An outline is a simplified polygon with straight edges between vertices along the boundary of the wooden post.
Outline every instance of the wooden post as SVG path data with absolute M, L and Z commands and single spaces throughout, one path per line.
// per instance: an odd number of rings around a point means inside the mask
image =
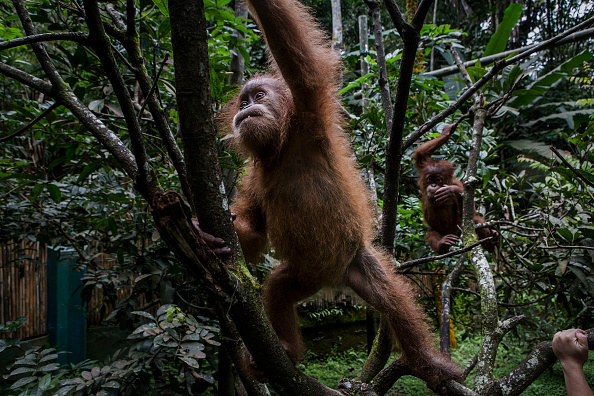
M 332 48 L 342 54 L 343 46 L 343 31 L 342 24 L 341 7 L 340 0 L 331 0 L 332 20 Z
M 359 27 L 360 47 L 361 74 L 361 76 L 366 76 L 369 72 L 369 65 L 366 59 L 369 52 L 368 39 L 368 28 L 367 15 L 360 15 L 358 18 Z M 363 111 L 365 112 L 369 105 L 367 97 L 367 84 L 363 84 L 361 92 L 362 92 L 362 99 Z

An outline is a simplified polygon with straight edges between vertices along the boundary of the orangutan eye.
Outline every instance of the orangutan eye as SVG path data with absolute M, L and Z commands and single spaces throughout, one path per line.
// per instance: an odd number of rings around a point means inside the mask
M 264 98 L 263 97 L 267 95 L 263 92 L 258 92 L 255 96 L 256 101 L 258 99 Z
M 241 109 L 245 108 L 248 104 L 248 102 L 246 101 L 241 101 L 239 105 L 240 110 Z

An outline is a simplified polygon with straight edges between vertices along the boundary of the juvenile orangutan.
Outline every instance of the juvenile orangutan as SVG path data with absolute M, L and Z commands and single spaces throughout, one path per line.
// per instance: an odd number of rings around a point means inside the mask
M 454 175 L 455 165 L 449 161 L 432 159 L 431 155 L 439 148 L 448 141 L 455 130 L 456 124 L 451 124 L 444 127 L 440 136 L 418 147 L 413 155 L 419 176 L 423 216 L 430 229 L 426 234 L 425 239 L 433 251 L 438 254 L 447 253 L 451 246 L 457 243 L 461 234 L 463 185 Z M 494 238 L 482 243 L 483 248 L 492 253 L 498 241 L 499 232 L 487 228 L 476 229 L 478 239 L 483 239 L 493 235 Z M 486 220 L 474 212 L 474 224 L 487 222 Z
M 414 292 L 406 281 L 395 274 L 390 259 L 373 247 L 372 213 L 367 192 L 352 159 L 337 93 L 341 67 L 338 55 L 332 50 L 325 36 L 304 7 L 296 0 L 252 0 L 247 4 L 262 30 L 272 58 L 272 73 L 250 79 L 227 109 L 224 119 L 238 149 L 251 158 L 251 163 L 239 189 L 232 211 L 236 213 L 235 226 L 246 258 L 253 262 L 264 251 L 269 239 L 282 263 L 264 279 L 263 300 L 269 318 L 291 361 L 297 362 L 302 352 L 301 338 L 294 304 L 327 286 L 348 285 L 377 310 L 388 317 L 410 368 L 419 376 L 426 379 L 431 389 L 437 389 L 444 380 L 461 378 L 459 369 L 436 350 L 424 314 L 414 299 Z

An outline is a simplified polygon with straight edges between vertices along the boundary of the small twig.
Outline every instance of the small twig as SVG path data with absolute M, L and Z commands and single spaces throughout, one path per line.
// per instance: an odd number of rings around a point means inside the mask
M 466 289 L 457 287 L 453 287 L 452 290 L 455 291 L 467 293 L 474 295 L 478 297 L 480 297 L 480 294 L 477 292 L 473 291 L 469 289 Z
M 94 111 L 92 111 L 93 114 L 100 118 L 105 119 L 113 119 L 118 120 L 120 119 L 125 120 L 125 116 L 120 116 L 103 113 Z M 141 118 L 140 120 L 148 122 L 155 123 L 154 119 L 145 118 Z
M 558 292 L 559 291 L 555 288 L 552 292 L 535 300 L 523 303 L 518 303 L 516 304 L 512 303 L 508 303 L 498 302 L 498 305 L 503 307 L 508 308 L 518 307 L 531 305 L 539 302 L 545 299 Z
M 550 147 L 550 148 L 557 157 L 575 174 L 577 175 L 579 179 L 583 181 L 584 183 L 593 188 L 594 188 L 594 183 L 593 183 L 582 175 L 579 171 L 572 166 L 558 151 L 555 147 L 551 146 Z
M 148 99 L 155 91 L 158 85 L 158 82 L 163 69 L 169 58 L 169 53 L 166 53 L 164 58 L 156 75 L 152 86 L 151 87 L 143 102 L 139 111 L 138 117 L 140 122 L 141 117 L 148 100 Z
M 403 263 L 399 266 L 398 266 L 397 270 L 402 270 L 413 267 L 417 265 L 425 263 L 443 259 L 449 257 L 458 255 L 466 252 L 472 250 L 476 246 L 486 241 L 493 239 L 493 237 L 491 236 L 484 239 L 478 241 L 470 245 L 466 246 L 461 249 L 457 250 L 441 255 L 413 260 Z
M 459 258 L 459 261 L 454 268 L 442 283 L 441 303 L 440 334 L 440 345 L 441 353 L 449 358 L 451 357 L 450 348 L 450 327 L 451 319 L 450 315 L 451 295 L 453 285 L 457 280 L 462 270 L 463 265 L 467 258 L 467 253 Z
M 505 229 L 505 231 L 528 239 L 534 238 L 538 238 L 540 236 L 537 234 L 529 234 L 521 233 L 521 232 L 510 229 Z
M 594 250 L 594 247 L 584 246 L 572 246 L 560 245 L 556 245 L 554 246 L 538 246 L 538 248 L 544 249 L 548 249 L 552 250 L 557 249 L 577 249 Z
M 473 357 L 468 363 L 465 367 L 463 372 L 464 378 L 466 378 L 474 368 L 476 365 L 478 361 L 478 353 L 476 353 Z
M 10 135 L 5 137 L 0 138 L 0 144 L 7 141 L 25 132 L 32 127 L 39 121 L 45 117 L 48 114 L 54 110 L 62 104 L 55 102 L 50 107 L 45 110 L 28 124 L 23 127 Z
M 182 295 L 177 291 L 176 290 L 176 294 L 180 300 L 190 307 L 195 309 L 205 311 L 210 313 L 215 314 L 215 310 L 212 308 L 208 307 L 198 306 L 194 304 L 191 303 L 182 297 Z
M 126 67 L 134 73 L 136 70 L 130 63 L 126 57 L 112 44 L 111 43 L 111 47 L 113 51 L 118 57 L 126 66 Z
M 71 245 L 77 252 L 82 260 L 86 262 L 92 269 L 96 271 L 97 267 L 93 261 L 87 257 L 83 250 L 79 247 L 77 243 L 63 230 L 62 225 L 62 221 L 61 221 L 56 224 L 56 228 L 57 227 L 59 232 L 68 240 Z
M 544 229 L 528 227 L 518 224 L 518 223 L 506 220 L 495 220 L 497 221 L 492 221 L 488 222 L 480 223 L 475 224 L 475 229 L 486 228 L 491 228 L 496 225 L 504 225 L 513 227 L 518 228 L 529 231 L 536 231 L 540 232 L 544 231 Z

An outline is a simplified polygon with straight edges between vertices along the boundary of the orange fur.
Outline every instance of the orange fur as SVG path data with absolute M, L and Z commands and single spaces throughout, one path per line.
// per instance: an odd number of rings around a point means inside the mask
M 425 143 L 417 148 L 413 155 L 419 176 L 419 184 L 421 192 L 422 210 L 425 221 L 430 228 L 425 237 L 428 244 L 436 254 L 445 254 L 461 234 L 462 212 L 462 201 L 463 185 L 454 175 L 455 165 L 449 161 L 432 159 L 431 155 L 449 139 L 456 128 L 456 123 L 444 127 L 442 134 L 438 137 Z M 497 244 L 498 236 L 497 232 L 488 228 L 476 229 L 478 237 L 482 239 L 492 235 L 497 237 L 493 240 L 487 241 L 482 244 L 483 248 L 492 252 Z M 444 186 L 451 188 L 448 201 L 436 203 L 435 198 L 436 192 Z M 487 221 L 475 212 L 474 217 L 474 223 L 483 223 Z
M 223 117 L 236 143 L 252 160 L 232 209 L 237 215 L 235 225 L 246 258 L 253 261 L 264 251 L 268 237 L 282 263 L 270 273 L 264 283 L 263 296 L 265 307 L 274 328 L 290 358 L 296 363 L 301 353 L 301 342 L 294 304 L 326 286 L 348 285 L 389 318 L 412 369 L 428 380 L 434 389 L 445 379 L 459 377 L 459 370 L 436 352 L 423 312 L 414 301 L 414 292 L 403 278 L 396 275 L 388 257 L 373 248 L 372 212 L 368 192 L 355 165 L 347 137 L 343 130 L 344 123 L 337 91 L 341 65 L 338 55 L 331 50 L 324 35 L 302 5 L 297 0 L 251 0 L 249 5 L 263 30 L 273 61 L 273 73 L 249 80 L 226 111 Z

